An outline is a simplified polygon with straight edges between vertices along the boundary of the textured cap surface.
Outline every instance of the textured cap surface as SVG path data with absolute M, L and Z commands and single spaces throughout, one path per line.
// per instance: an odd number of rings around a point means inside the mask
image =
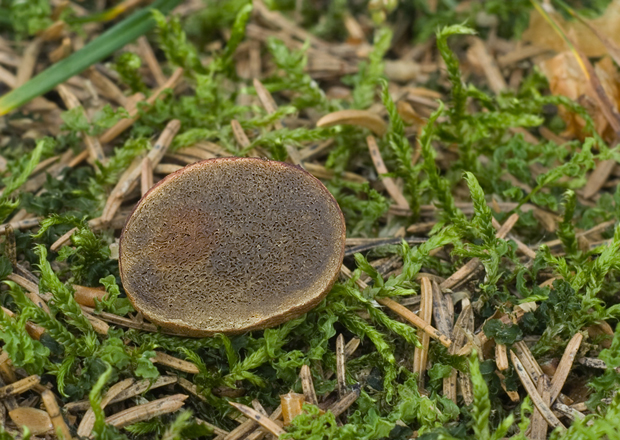
M 119 261 L 123 285 L 134 307 L 162 328 L 190 336 L 206 336 L 219 332 L 236 333 L 275 325 L 306 312 L 319 303 L 328 292 L 337 278 L 344 254 L 345 234 L 344 218 L 336 202 L 321 182 L 300 168 L 285 163 L 249 158 L 219 158 L 192 164 L 170 175 L 153 187 L 142 199 L 127 222 L 121 236 Z

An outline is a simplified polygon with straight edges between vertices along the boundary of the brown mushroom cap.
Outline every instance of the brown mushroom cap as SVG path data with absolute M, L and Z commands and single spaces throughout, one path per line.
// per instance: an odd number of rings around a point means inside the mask
M 144 195 L 125 225 L 120 240 L 120 273 L 126 293 L 136 309 L 166 330 L 189 336 L 207 336 L 218 332 L 235 333 L 273 326 L 309 311 L 326 295 L 337 278 L 344 254 L 345 234 L 344 218 L 335 200 L 319 180 L 298 167 L 284 163 L 253 158 L 218 158 L 192 164 L 166 177 Z

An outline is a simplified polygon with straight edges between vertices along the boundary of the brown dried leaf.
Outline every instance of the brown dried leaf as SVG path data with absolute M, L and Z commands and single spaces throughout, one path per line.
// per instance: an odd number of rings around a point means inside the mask
M 370 129 L 374 133 L 379 136 L 382 136 L 387 130 L 386 123 L 376 114 L 366 110 L 349 110 L 336 111 L 323 116 L 317 123 L 317 127 L 330 127 L 336 125 L 346 124 L 360 126 Z
M 30 407 L 19 407 L 9 412 L 9 415 L 12 421 L 19 426 L 27 426 L 33 436 L 43 434 L 53 429 L 53 425 L 50 417 L 46 411 Z
M 549 81 L 552 94 L 565 96 L 583 105 L 588 111 L 594 122 L 596 131 L 609 141 L 613 140 L 615 135 L 606 117 L 599 105 L 597 96 L 584 72 L 579 65 L 572 52 L 566 51 L 540 64 L 540 68 L 547 77 Z M 620 100 L 620 76 L 609 57 L 603 57 L 594 67 L 595 72 L 599 79 L 603 90 L 617 111 Z M 560 107 L 559 113 L 566 123 L 567 127 L 563 136 L 584 138 L 583 130 L 585 123 L 582 118 Z

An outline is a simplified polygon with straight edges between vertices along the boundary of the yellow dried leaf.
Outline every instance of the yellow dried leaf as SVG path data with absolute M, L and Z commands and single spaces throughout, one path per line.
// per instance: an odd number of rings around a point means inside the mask
M 562 37 L 555 32 L 551 26 L 539 12 L 532 10 L 528 29 L 522 35 L 523 40 L 537 46 L 561 52 L 567 49 L 566 44 Z M 583 23 L 576 21 L 567 21 L 557 12 L 548 13 L 562 28 L 567 34 L 574 33 L 573 41 L 578 41 L 580 50 L 588 57 L 599 57 L 608 53 L 607 48 Z M 615 42 L 620 45 L 620 33 L 616 32 L 620 25 L 620 0 L 613 0 L 608 6 L 605 12 L 598 18 L 589 21 L 595 28 Z

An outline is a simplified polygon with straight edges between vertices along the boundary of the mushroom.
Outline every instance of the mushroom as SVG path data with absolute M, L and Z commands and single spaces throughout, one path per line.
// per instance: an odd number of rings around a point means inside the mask
M 128 297 L 137 310 L 168 332 L 196 337 L 212 335 L 219 332 L 232 334 L 274 326 L 305 313 L 317 305 L 329 291 L 338 276 L 344 255 L 345 235 L 344 217 L 336 201 L 320 181 L 299 167 L 285 163 L 254 158 L 229 157 L 206 160 L 189 165 L 166 177 L 144 195 L 129 218 L 121 234 L 119 262 L 121 278 Z

